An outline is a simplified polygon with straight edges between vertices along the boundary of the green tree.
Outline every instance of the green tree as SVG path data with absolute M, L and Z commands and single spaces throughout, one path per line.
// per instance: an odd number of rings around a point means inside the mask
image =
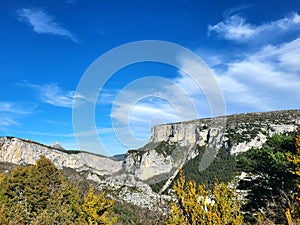
M 60 224 L 66 224 L 64 225 L 75 224 L 81 225 L 88 224 L 112 224 L 117 219 L 111 216 L 113 201 L 105 198 L 104 193 L 95 194 L 92 188 L 84 199 L 81 198 L 82 194 L 76 185 L 65 180 L 62 174 L 49 159 L 43 156 L 37 161 L 35 165 L 23 167 L 18 167 L 12 170 L 10 174 L 0 176 L 0 224 L 19 224 L 41 224 L 45 225 Z
M 288 152 L 286 155 L 288 161 L 291 165 L 292 166 L 291 173 L 295 175 L 296 179 L 297 191 L 291 194 L 291 202 L 290 206 L 286 211 L 286 216 L 289 225 L 298 224 L 300 224 L 300 195 L 299 197 L 300 189 L 300 137 L 299 132 L 300 134 L 300 128 L 298 128 L 298 135 L 296 135 L 295 140 L 295 150 L 294 155 L 292 152 Z
M 237 165 L 241 171 L 247 172 L 249 176 L 247 178 L 240 181 L 238 188 L 249 191 L 246 197 L 247 201 L 242 207 L 243 211 L 247 212 L 245 218 L 253 223 L 256 219 L 252 216 L 260 212 L 264 218 L 265 217 L 277 223 L 286 223 L 286 218 L 285 213 L 286 209 L 291 207 L 290 193 L 296 193 L 297 191 L 296 182 L 297 178 L 295 174 L 291 173 L 292 164 L 288 160 L 286 154 L 295 154 L 295 142 L 292 136 L 282 135 L 274 135 L 273 137 L 269 138 L 265 145 L 260 149 L 252 149 L 237 156 Z
M 198 154 L 195 158 L 190 160 L 184 165 L 182 169 L 184 172 L 187 180 L 194 180 L 198 184 L 205 184 L 207 187 L 212 188 L 214 184 L 214 178 L 216 177 L 219 182 L 224 182 L 226 183 L 231 181 L 236 175 L 236 169 L 235 158 L 231 155 L 229 150 L 224 148 L 219 149 L 218 153 L 212 163 L 208 167 L 208 168 L 203 171 L 199 171 L 198 168 L 203 156 L 204 152 L 206 149 L 202 146 L 198 146 Z
M 80 194 L 76 185 L 68 182 L 64 182 L 59 190 L 55 191 L 52 196 L 48 199 L 47 206 L 37 217 L 33 219 L 33 224 L 41 224 L 45 225 L 58 224 L 67 224 L 65 225 L 74 224 L 86 224 L 84 219 L 82 215 L 81 206 L 81 201 Z
M 22 167 L 18 167 L 12 170 L 10 176 L 4 176 L 0 186 L 0 203 L 10 210 L 7 210 L 6 215 L 9 220 L 23 221 L 26 223 L 39 214 L 43 210 L 46 208 L 48 200 L 53 192 L 63 183 L 63 178 L 60 172 L 50 160 L 49 160 L 43 156 L 32 166 Z

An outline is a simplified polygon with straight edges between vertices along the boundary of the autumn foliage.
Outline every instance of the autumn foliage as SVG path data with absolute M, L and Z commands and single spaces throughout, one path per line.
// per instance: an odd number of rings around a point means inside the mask
M 296 193 L 300 193 L 300 136 L 298 133 L 295 138 L 295 154 L 288 153 L 286 156 L 288 161 L 291 163 L 293 169 L 292 169 L 291 173 L 297 176 L 297 181 L 296 183 L 297 187 L 297 191 Z M 286 210 L 286 216 L 288 223 L 288 225 L 300 224 L 300 196 L 295 195 L 295 193 L 292 193 L 291 196 L 291 207 Z M 298 130 L 299 134 L 300 132 L 300 127 Z
M 112 200 L 105 198 L 104 193 L 95 194 L 92 187 L 87 194 L 81 193 L 76 185 L 65 180 L 60 170 L 56 168 L 54 164 L 48 159 L 43 156 L 34 165 L 25 167 L 18 167 L 12 170 L 10 174 L 6 175 L 0 174 L 0 224 L 18 225 L 29 224 L 45 225 L 60 224 L 76 224 L 80 225 L 89 224 L 95 225 L 100 224 L 114 224 L 116 218 L 112 216 L 112 207 L 114 202 Z
M 226 183 L 219 183 L 216 179 L 212 190 L 208 190 L 204 185 L 199 185 L 197 188 L 195 181 L 186 182 L 181 170 L 180 172 L 180 176 L 174 187 L 177 198 L 177 202 L 172 204 L 172 211 L 167 223 L 170 225 L 192 225 L 196 224 L 211 225 L 225 225 L 229 224 L 234 225 L 239 225 L 243 223 L 243 217 L 240 210 L 240 205 L 234 190 L 231 189 Z

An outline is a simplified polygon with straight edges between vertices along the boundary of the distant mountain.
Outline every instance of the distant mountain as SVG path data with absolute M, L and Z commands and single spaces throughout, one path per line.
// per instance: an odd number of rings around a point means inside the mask
M 52 147 L 31 141 L 12 137 L 0 137 L 0 162 L 9 163 L 20 165 L 34 164 L 40 155 L 44 155 L 55 163 L 58 168 L 70 168 L 85 178 L 98 184 L 98 188 L 110 190 L 112 197 L 136 205 L 153 209 L 165 209 L 166 203 L 170 200 L 171 196 L 158 194 L 166 191 L 172 183 L 178 172 L 179 167 L 183 168 L 196 166 L 193 171 L 199 170 L 199 165 L 193 164 L 193 160 L 202 157 L 204 162 L 211 164 L 218 152 L 223 149 L 231 155 L 246 151 L 253 147 L 260 148 L 266 141 L 269 136 L 279 133 L 295 132 L 300 124 L 300 110 L 285 110 L 272 112 L 239 114 L 221 117 L 202 119 L 177 123 L 161 125 L 153 127 L 149 143 L 140 149 L 127 151 L 126 155 L 118 155 L 111 157 L 102 156 L 80 151 L 65 151 L 59 143 L 55 143 Z M 210 165 L 203 165 L 204 170 Z M 208 155 L 202 154 L 206 152 L 210 153 Z M 206 159 L 209 155 L 212 159 Z
M 114 158 L 114 159 L 123 161 L 125 159 L 126 155 L 127 154 L 118 154 L 111 157 Z

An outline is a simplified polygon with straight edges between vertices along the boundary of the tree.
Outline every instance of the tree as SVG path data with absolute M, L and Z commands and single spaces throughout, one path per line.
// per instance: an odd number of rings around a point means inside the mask
M 6 175 L 0 175 L 0 225 L 8 224 L 12 225 L 17 224 L 42 224 L 46 225 L 59 224 L 67 225 L 72 224 L 76 225 L 99 224 L 112 224 L 117 219 L 111 216 L 113 201 L 106 198 L 103 192 L 98 195 L 95 194 L 92 188 L 84 199 L 81 198 L 82 194 L 76 185 L 64 179 L 62 174 L 49 159 L 43 156 L 37 161 L 35 165 L 23 167 L 18 167 L 12 170 L 10 174 Z
M 231 155 L 229 150 L 224 148 L 219 149 L 218 153 L 212 163 L 204 171 L 200 171 L 194 168 L 198 168 L 201 161 L 204 155 L 205 147 L 201 146 L 197 146 L 198 150 L 198 155 L 194 158 L 190 160 L 184 165 L 182 169 L 185 174 L 186 180 L 192 180 L 196 181 L 196 184 L 205 184 L 208 188 L 212 188 L 214 183 L 215 176 L 219 182 L 224 182 L 226 183 L 231 181 L 236 175 L 236 171 L 235 158 Z
M 42 224 L 46 225 L 59 224 L 67 224 L 65 225 L 74 224 L 87 224 L 84 219 L 82 215 L 80 194 L 77 186 L 72 183 L 64 182 L 59 190 L 55 191 L 52 196 L 48 199 L 47 206 L 44 210 L 40 212 L 38 216 L 32 220 L 32 224 Z
M 299 134 L 295 136 L 295 150 L 294 154 L 290 152 L 289 151 L 286 155 L 288 161 L 291 165 L 292 168 L 291 173 L 295 175 L 296 179 L 297 191 L 291 194 L 291 205 L 286 211 L 286 216 L 289 225 L 296 224 L 300 224 L 300 195 L 299 197 L 300 189 L 300 136 Z M 300 128 L 298 128 L 298 133 L 300 133 Z
M 87 196 L 84 199 L 82 207 L 85 220 L 91 225 L 102 224 L 112 225 L 116 222 L 117 218 L 111 217 L 112 212 L 112 208 L 114 201 L 105 198 L 104 193 L 105 192 L 102 192 L 97 195 L 94 193 L 94 189 L 91 187 L 88 192 Z
M 183 224 L 192 225 L 196 224 L 211 225 L 225 225 L 229 224 L 234 225 L 239 225 L 243 223 L 243 217 L 240 211 L 240 206 L 235 191 L 228 187 L 228 184 L 222 183 L 219 184 L 217 180 L 215 180 L 212 190 L 207 190 L 205 186 L 200 184 L 197 189 L 195 181 L 186 182 L 181 170 L 180 172 L 180 176 L 174 186 L 174 190 L 177 197 L 177 202 L 172 204 L 172 210 L 167 222 L 167 224 L 174 225 L 179 225 Z
M 0 187 L 0 202 L 3 207 L 7 208 L 5 215 L 10 221 L 19 221 L 15 223 L 21 223 L 20 221 L 27 223 L 37 216 L 42 211 L 46 208 L 48 200 L 51 196 L 62 184 L 63 178 L 60 172 L 49 159 L 42 156 L 36 163 L 35 165 L 24 167 L 18 167 L 12 170 L 11 174 L 3 177 Z
M 153 225 L 164 224 L 168 216 L 159 210 L 155 210 L 142 207 L 127 203 L 116 202 L 113 208 L 115 214 L 118 216 L 118 221 L 114 224 L 117 225 L 145 225 L 143 224 L 149 225 Z
M 284 135 L 274 135 L 273 137 L 269 138 L 262 148 L 260 149 L 253 148 L 237 156 L 237 166 L 240 170 L 248 173 L 247 178 L 240 181 L 238 188 L 240 189 L 247 190 L 247 194 L 246 198 L 247 202 L 243 205 L 242 210 L 246 212 L 245 218 L 253 224 L 256 219 L 252 216 L 258 213 L 261 213 L 263 217 L 270 219 L 276 223 L 287 223 L 285 212 L 287 208 L 291 208 L 291 202 L 290 193 L 296 193 L 297 189 L 296 184 L 297 176 L 291 172 L 292 166 L 288 160 L 286 155 L 289 154 L 295 155 L 295 141 L 292 136 Z

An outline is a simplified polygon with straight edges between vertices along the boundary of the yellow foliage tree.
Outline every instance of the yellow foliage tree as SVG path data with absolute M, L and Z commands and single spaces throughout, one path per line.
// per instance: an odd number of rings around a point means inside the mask
M 90 225 L 97 225 L 99 224 L 112 225 L 116 223 L 117 219 L 116 217 L 112 217 L 112 207 L 114 203 L 114 201 L 106 198 L 105 197 L 103 192 L 99 193 L 98 195 L 94 193 L 94 191 L 92 187 L 91 187 L 88 192 L 87 196 L 84 199 L 84 201 L 82 207 L 83 211 L 83 215 L 85 219 L 88 223 Z
M 48 159 L 42 156 L 34 165 L 23 167 L 15 167 L 9 175 L 0 174 L 0 225 L 10 225 L 37 224 L 50 225 L 54 224 L 69 225 L 85 225 L 89 224 L 93 225 L 104 224 L 106 225 L 115 224 L 116 220 L 112 215 L 114 201 L 105 198 L 104 193 L 95 194 L 93 188 L 90 189 L 86 197 L 82 200 L 81 193 L 76 184 L 70 182 L 64 178 L 61 171 L 57 169 L 53 163 Z
M 184 225 L 182 224 L 191 225 L 197 224 L 206 225 L 238 225 L 243 224 L 243 217 L 240 210 L 240 206 L 235 191 L 230 188 L 226 184 L 222 183 L 219 184 L 217 180 L 215 180 L 213 190 L 211 191 L 207 189 L 204 185 L 199 185 L 197 189 L 195 181 L 190 181 L 186 183 L 182 172 L 181 170 L 179 180 L 175 183 L 174 188 L 177 198 L 177 203 L 173 203 L 171 213 L 166 224 L 173 225 Z
M 286 156 L 288 161 L 293 165 L 293 171 L 290 171 L 297 176 L 297 192 L 299 195 L 300 191 L 300 135 L 296 135 L 295 140 L 295 154 L 288 153 Z M 300 224 L 300 207 L 299 209 L 300 203 L 300 198 L 299 196 L 295 196 L 295 193 L 292 193 L 291 198 L 292 203 L 290 208 L 286 210 L 286 217 L 289 225 L 298 224 Z M 298 128 L 298 132 L 300 132 L 300 128 Z

